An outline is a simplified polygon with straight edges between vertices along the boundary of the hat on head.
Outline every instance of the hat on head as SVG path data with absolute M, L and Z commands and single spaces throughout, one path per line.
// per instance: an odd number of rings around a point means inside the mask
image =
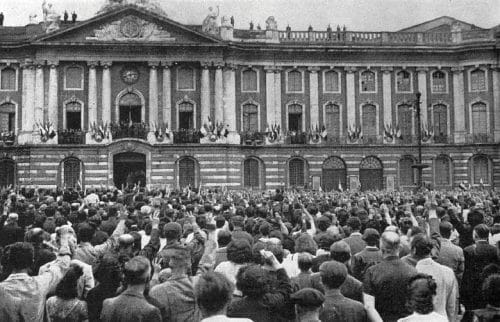
M 119 240 L 120 247 L 121 246 L 128 246 L 133 244 L 134 242 L 134 237 L 130 234 L 124 234 L 120 236 L 118 240 Z
M 293 303 L 304 307 L 315 308 L 319 307 L 323 304 L 324 300 L 324 295 L 319 291 L 315 289 L 311 288 L 304 288 L 290 295 L 290 297 Z

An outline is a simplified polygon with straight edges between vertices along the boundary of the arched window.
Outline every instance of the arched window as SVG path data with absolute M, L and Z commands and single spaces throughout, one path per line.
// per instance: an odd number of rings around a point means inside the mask
M 66 129 L 79 130 L 81 129 L 81 104 L 78 102 L 70 102 L 66 104 Z
M 359 173 L 359 180 L 362 190 L 383 190 L 383 166 L 381 161 L 377 157 L 373 156 L 370 156 L 363 159 L 360 164 Z
M 370 71 L 365 71 L 361 73 L 361 91 L 364 92 L 376 92 L 376 75 L 374 72 Z
M 14 104 L 10 103 L 3 103 L 0 107 L 0 133 L 7 132 L 14 132 L 16 127 L 15 106 Z
M 302 116 L 303 118 L 302 111 L 302 105 L 298 104 L 292 104 L 288 106 L 288 130 L 297 132 L 302 131 Z
M 403 143 L 411 143 L 413 136 L 413 111 L 411 105 L 406 104 L 399 105 L 397 110 L 398 116 L 398 124 L 401 131 L 402 139 Z
M 447 143 L 448 126 L 447 107 L 443 104 L 438 104 L 433 106 L 434 138 L 435 143 Z
M 186 157 L 179 160 L 178 165 L 178 179 L 180 188 L 184 188 L 189 186 L 192 187 L 196 187 L 196 164 L 195 160 L 191 158 Z
M 322 189 L 326 191 L 338 190 L 345 190 L 347 182 L 347 174 L 345 164 L 343 160 L 337 157 L 330 157 L 324 161 L 322 168 Z
M 195 90 L 195 72 L 193 68 L 187 67 L 180 67 L 177 71 L 177 89 L 180 90 Z
M 65 159 L 62 163 L 62 180 L 63 186 L 68 188 L 72 187 L 73 188 L 78 186 L 78 185 L 82 186 L 82 169 L 81 162 L 78 158 L 70 157 Z
M 329 137 L 339 137 L 341 132 L 340 133 L 341 125 L 341 121 L 340 117 L 341 117 L 339 105 L 332 103 L 328 103 L 325 107 L 325 126 L 327 130 L 328 136 Z
M 477 102 L 477 103 L 472 104 L 472 133 L 475 135 L 480 134 L 480 135 L 489 133 L 488 132 L 487 113 L 487 107 L 485 103 L 481 102 Z
M 302 74 L 300 71 L 296 70 L 292 70 L 287 73 L 287 91 L 290 92 L 301 92 L 303 91 L 302 84 L 303 86 Z
M 340 80 L 339 73 L 333 70 L 329 70 L 324 73 L 324 92 L 340 92 L 340 87 L 339 85 L 340 83 L 339 78 Z
M 484 184 L 489 184 L 490 182 L 490 165 L 489 161 L 487 157 L 483 155 L 478 155 L 480 156 L 476 156 L 471 159 L 472 163 L 472 180 L 473 184 L 480 184 L 481 182 Z
M 294 187 L 298 186 L 303 187 L 305 184 L 305 165 L 303 160 L 299 158 L 294 158 L 289 161 L 289 186 Z
M 15 91 L 17 86 L 16 85 L 16 71 L 15 69 L 10 67 L 5 67 L 7 68 L 3 68 L 0 72 L 0 89 L 3 90 Z
M 0 188 L 2 188 L 6 187 L 10 185 L 14 186 L 15 184 L 15 177 L 16 171 L 15 163 L 14 161 L 10 159 L 4 158 L 5 159 L 0 159 Z
M 127 123 L 125 124 L 134 123 L 140 123 L 142 120 L 142 103 L 140 98 L 137 94 L 133 93 L 127 93 L 120 98 L 119 105 L 119 119 L 120 123 Z
M 411 74 L 407 71 L 401 71 L 397 73 L 396 78 L 396 84 L 397 92 L 411 92 Z
M 247 69 L 242 72 L 242 92 L 258 92 L 258 72 L 252 69 Z
M 65 79 L 65 89 L 78 90 L 84 89 L 83 88 L 83 70 L 84 69 L 79 66 L 71 66 L 66 68 Z
M 451 163 L 450 158 L 444 155 L 440 155 L 435 159 L 434 166 L 434 171 L 435 185 L 438 186 L 451 185 L 452 180 L 451 179 Z
M 249 158 L 244 161 L 244 187 L 247 188 L 258 189 L 261 187 L 260 182 L 260 165 L 258 160 L 254 158 Z
M 470 72 L 470 87 L 471 91 L 475 92 L 476 91 L 486 91 L 486 73 L 484 70 L 480 69 L 476 69 Z
M 243 111 L 242 130 L 248 132 L 254 132 L 258 131 L 258 106 L 254 104 L 249 103 L 244 105 L 243 106 Z
M 178 128 L 181 129 L 193 129 L 194 127 L 194 106 L 191 102 L 183 101 L 178 106 L 179 120 L 179 124 Z
M 369 138 L 373 138 L 377 136 L 377 109 L 375 105 L 371 104 L 364 104 L 362 107 L 362 129 L 364 137 Z
M 413 186 L 415 183 L 415 169 L 411 167 L 413 165 L 415 161 L 413 157 L 409 156 L 404 156 L 399 162 L 399 171 L 400 185 L 403 186 Z
M 435 93 L 445 93 L 447 92 L 446 83 L 447 85 L 446 79 L 446 75 L 447 74 L 442 71 L 436 71 L 432 73 L 432 92 Z

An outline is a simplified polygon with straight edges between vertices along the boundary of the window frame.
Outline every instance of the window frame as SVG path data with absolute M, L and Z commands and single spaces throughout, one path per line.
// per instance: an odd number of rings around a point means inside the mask
M 378 73 L 376 70 L 368 69 L 364 69 L 359 72 L 359 93 L 362 94 L 369 94 L 378 93 Z M 370 72 L 374 74 L 374 91 L 364 91 L 363 88 L 362 74 L 366 72 Z
M 75 98 L 71 98 L 63 102 L 63 129 L 67 129 L 67 105 L 72 103 L 76 103 L 80 104 L 80 114 L 81 130 L 85 130 L 84 113 L 84 102 L 80 100 Z
M 242 188 L 247 189 L 264 189 L 265 187 L 265 166 L 261 159 L 255 156 L 251 155 L 245 157 L 242 161 L 241 166 L 242 172 L 241 180 L 242 180 L 241 184 Z M 257 162 L 258 169 L 258 173 L 256 174 L 258 178 L 258 186 L 257 188 L 249 186 L 246 186 L 245 165 L 247 161 L 252 160 Z
M 79 165 L 79 178 L 80 184 L 83 188 L 84 187 L 85 177 L 85 167 L 83 162 L 80 158 L 73 156 L 68 156 L 66 157 L 60 161 L 59 170 L 59 180 L 58 180 L 60 185 L 63 186 L 65 185 L 65 176 L 66 178 L 65 169 L 65 162 L 71 160 L 78 161 Z
M 413 184 L 409 185 L 405 184 L 403 184 L 402 179 L 402 174 L 401 169 L 402 171 L 401 162 L 404 160 L 411 160 L 412 164 L 411 165 L 417 164 L 416 163 L 416 158 L 411 155 L 403 155 L 398 161 L 398 168 L 399 182 L 399 186 L 402 187 L 412 187 L 416 185 L 417 181 L 416 175 L 416 170 L 412 168 L 412 177 Z
M 258 69 L 252 67 L 249 67 L 242 69 L 240 73 L 240 91 L 243 93 L 259 93 L 260 91 L 260 74 Z M 254 71 L 256 74 L 256 90 L 244 90 L 244 73 L 247 71 Z
M 434 186 L 443 187 L 452 187 L 453 185 L 453 161 L 448 155 L 444 154 L 440 154 L 435 158 L 433 160 L 433 179 Z M 437 165 L 437 160 L 441 158 L 443 158 L 447 159 L 449 167 L 448 171 L 450 172 L 448 173 L 449 179 L 449 184 L 438 184 L 437 181 L 437 168 L 436 163 Z
M 286 126 L 285 128 L 287 132 L 289 128 L 289 109 L 291 105 L 300 105 L 301 107 L 301 128 L 300 132 L 305 132 L 306 128 L 305 105 L 306 106 L 305 104 L 297 101 L 291 101 L 286 104 Z
M 487 155 L 483 154 L 475 154 L 477 155 L 473 155 L 470 159 L 470 167 L 469 165 L 470 171 L 470 183 L 471 185 L 476 187 L 480 186 L 480 183 L 475 183 L 474 168 L 474 164 L 476 159 L 479 158 L 485 158 L 487 162 L 487 173 L 488 183 L 483 183 L 484 186 L 491 186 L 492 184 L 492 164 L 491 160 Z
M 402 102 L 398 102 L 395 106 L 395 113 L 396 123 L 399 127 L 401 130 L 402 126 L 399 118 L 399 109 L 403 106 L 409 106 L 411 110 L 412 108 L 411 102 L 403 101 Z M 415 114 L 413 111 L 411 114 L 412 119 L 411 124 L 412 122 L 411 135 L 414 137 L 416 134 Z
M 294 69 L 290 69 L 285 72 L 285 79 L 286 85 L 285 83 L 286 93 L 289 94 L 301 94 L 305 93 L 305 83 L 304 70 L 297 68 L 292 68 Z M 291 73 L 292 72 L 299 72 L 301 76 L 301 91 L 291 91 L 289 87 L 289 73 Z
M 395 72 L 395 82 L 394 80 L 395 92 L 398 93 L 413 93 L 414 90 L 413 85 L 413 74 L 411 71 L 404 69 L 400 69 Z M 409 91 L 405 91 L 399 90 L 398 85 L 398 74 L 400 73 L 408 73 L 409 75 L 410 82 L 409 87 Z
M 245 101 L 240 105 L 240 127 L 241 131 L 244 131 L 244 109 L 245 105 L 255 105 L 257 108 L 257 132 L 261 132 L 261 111 L 260 104 L 252 99 L 249 99 Z
M 438 70 L 435 70 L 430 73 L 431 83 L 430 89 L 432 94 L 448 94 L 449 92 L 449 75 L 447 71 L 440 69 L 436 69 Z M 440 72 L 444 74 L 445 86 L 445 90 L 441 92 L 442 91 L 435 91 L 434 88 L 434 80 L 433 76 L 435 72 Z
M 473 113 L 473 105 L 480 103 L 484 104 L 486 108 L 486 133 L 484 133 L 484 134 L 488 135 L 492 134 L 490 132 L 491 128 L 490 123 L 490 107 L 487 101 L 481 99 L 477 99 L 472 101 L 469 103 L 469 130 L 470 134 L 474 135 L 473 128 L 473 117 L 472 119 Z M 483 133 L 476 133 L 479 134 L 483 134 Z
M 379 125 L 380 119 L 380 109 L 379 104 L 376 103 L 371 101 L 367 101 L 362 103 L 359 105 L 359 121 L 364 135 L 365 131 L 363 121 L 363 106 L 367 105 L 371 105 L 375 106 L 376 120 L 376 125 L 375 129 L 376 129 L 376 135 L 377 139 L 380 135 L 380 123 Z
M 0 92 L 15 92 L 19 91 L 19 68 L 16 67 L 9 64 L 10 65 L 7 65 L 0 67 Z M 2 73 L 4 69 L 13 69 L 15 73 L 15 88 L 13 89 L 3 89 L 1 86 L 1 73 Z
M 444 102 L 435 102 L 431 104 L 430 109 L 430 117 L 433 127 L 433 132 L 435 128 L 434 110 L 437 105 L 443 105 L 446 109 L 447 128 L 447 132 L 446 134 L 449 138 L 451 134 L 451 129 L 450 112 L 450 105 Z
M 71 90 L 72 91 L 80 90 L 84 90 L 85 76 L 85 71 L 83 67 L 83 66 L 76 64 L 70 64 L 72 65 L 65 66 L 64 69 L 64 80 L 63 82 L 65 91 Z M 71 88 L 67 86 L 67 77 L 68 69 L 70 69 L 71 68 L 76 68 L 80 69 L 81 75 L 81 82 L 80 87 L 76 88 Z
M 474 93 L 488 92 L 488 87 L 489 86 L 488 79 L 489 75 L 488 74 L 488 69 L 484 67 L 475 67 L 477 68 L 468 69 L 467 73 L 468 77 L 468 82 L 469 92 Z M 480 70 L 484 72 L 485 82 L 485 86 L 484 90 L 473 90 L 472 87 L 472 79 L 471 77 L 473 72 L 479 70 Z
M 327 113 L 326 109 L 328 105 L 335 105 L 339 107 L 339 127 L 340 125 L 339 132 L 339 137 L 342 137 L 344 133 L 343 126 L 343 117 L 342 104 L 339 103 L 335 101 L 328 101 L 323 104 L 323 124 L 321 124 L 325 126 L 326 129 L 326 117 Z
M 303 187 L 307 187 L 309 183 L 307 179 L 309 178 L 309 172 L 307 160 L 300 156 L 293 156 L 287 160 L 286 166 L 287 180 L 287 185 L 289 188 L 292 187 L 302 187 L 299 185 L 291 186 L 290 163 L 294 160 L 298 160 L 302 161 L 303 169 Z
M 341 71 L 338 70 L 333 68 L 329 68 L 331 69 L 326 69 L 322 71 L 322 77 L 323 89 L 323 93 L 332 94 L 341 94 L 342 92 L 342 75 Z M 337 73 L 338 89 L 337 91 L 328 91 L 326 88 L 326 74 L 329 72 L 333 72 Z
M 190 155 L 181 155 L 175 162 L 175 182 L 177 187 L 180 187 L 180 164 L 182 160 L 188 159 L 194 162 L 194 184 L 196 189 L 199 186 L 200 182 L 200 165 L 198 160 L 194 157 Z
M 188 98 L 189 97 L 184 97 L 176 102 L 175 107 L 176 105 L 176 127 L 178 131 L 179 129 L 179 121 L 180 113 L 179 108 L 182 103 L 189 103 L 193 105 L 193 129 L 197 129 L 198 128 L 197 119 L 197 106 L 195 101 Z
M 176 90 L 179 91 L 196 91 L 196 70 L 194 67 L 188 66 L 178 66 L 176 70 Z M 182 89 L 179 87 L 180 83 L 180 81 L 179 83 L 180 78 L 179 76 L 182 69 L 188 69 L 192 70 L 193 74 L 192 76 L 193 78 L 193 87 L 188 89 Z
M 1 101 L 0 102 L 0 106 L 4 104 L 13 104 L 15 109 L 15 122 L 14 131 L 15 135 L 17 135 L 19 130 L 18 117 L 19 119 L 19 106 L 17 102 L 12 100 L 13 99 L 6 99 Z

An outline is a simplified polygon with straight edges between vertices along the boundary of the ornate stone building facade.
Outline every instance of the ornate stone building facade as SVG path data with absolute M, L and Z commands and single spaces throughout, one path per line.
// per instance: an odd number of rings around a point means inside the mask
M 423 144 L 424 181 L 438 188 L 449 189 L 463 182 L 490 187 L 500 186 L 500 80 L 498 39 L 495 28 L 485 29 L 448 17 L 441 17 L 397 32 L 357 32 L 340 29 L 297 31 L 280 29 L 272 16 L 267 20 L 265 29 L 234 30 L 231 19 L 223 17 L 219 26 L 218 13 L 212 12 L 200 26 L 184 25 L 169 19 L 164 12 L 145 5 L 112 3 L 103 8 L 94 18 L 79 22 L 47 21 L 22 27 L 0 27 L 0 128 L 2 143 L 0 150 L 0 185 L 16 184 L 22 186 L 122 185 L 133 182 L 152 185 L 192 186 L 264 189 L 297 186 L 331 189 L 390 189 L 409 188 L 415 185 L 416 175 L 412 168 L 417 156 L 415 96 L 420 91 Z

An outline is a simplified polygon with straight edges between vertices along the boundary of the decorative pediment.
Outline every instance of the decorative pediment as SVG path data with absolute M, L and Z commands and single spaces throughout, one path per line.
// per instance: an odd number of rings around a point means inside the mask
M 122 19 L 101 25 L 99 28 L 94 30 L 94 35 L 86 38 L 87 40 L 110 41 L 175 41 L 171 34 L 160 26 L 154 23 L 145 20 L 133 15 L 129 15 Z

